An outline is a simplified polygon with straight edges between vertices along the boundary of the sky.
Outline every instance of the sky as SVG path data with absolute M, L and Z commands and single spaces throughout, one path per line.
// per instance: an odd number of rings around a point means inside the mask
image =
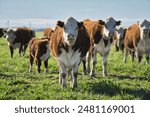
M 0 27 L 7 27 L 24 26 L 41 27 L 45 27 L 49 26 L 54 27 L 57 20 L 61 20 L 64 21 L 67 17 L 71 16 L 75 18 L 80 21 L 86 19 L 91 19 L 95 20 L 100 19 L 104 20 L 109 17 L 111 16 L 113 17 L 117 20 L 121 20 L 122 21 L 122 25 L 127 26 L 136 22 L 139 21 L 146 19 L 150 20 L 150 0 L 0 0 Z

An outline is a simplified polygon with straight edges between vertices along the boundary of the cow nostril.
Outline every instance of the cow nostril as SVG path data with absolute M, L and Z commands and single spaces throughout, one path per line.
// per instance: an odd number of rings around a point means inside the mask
M 69 40 L 73 39 L 74 37 L 74 35 L 69 35 L 67 36 Z
M 107 34 L 110 36 L 108 37 L 113 37 L 114 34 L 112 33 Z

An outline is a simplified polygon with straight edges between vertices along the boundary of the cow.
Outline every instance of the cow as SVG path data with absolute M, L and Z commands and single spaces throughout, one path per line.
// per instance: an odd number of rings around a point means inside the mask
M 45 69 L 45 73 L 48 73 L 48 60 L 50 55 L 49 42 L 47 38 L 37 38 L 35 37 L 31 39 L 29 43 L 29 53 L 30 63 L 29 72 L 32 72 L 32 66 L 35 59 L 35 62 L 37 66 L 37 73 L 40 73 L 41 60 L 42 61 L 44 62 Z
M 19 51 L 20 57 L 22 52 L 24 56 L 25 54 L 25 52 L 29 42 L 32 38 L 33 37 L 35 36 L 35 32 L 32 30 L 28 28 L 10 28 L 8 29 L 7 29 L 4 35 L 5 38 L 7 39 L 10 50 L 11 58 L 13 58 L 14 49 L 19 48 Z
M 121 22 L 122 21 L 116 21 L 114 18 L 110 17 L 104 21 L 100 20 L 96 21 L 93 21 L 88 19 L 83 21 L 83 24 L 87 30 L 90 37 L 91 46 L 90 49 L 89 53 L 87 57 L 88 61 L 88 65 L 87 72 L 91 74 L 89 75 L 93 77 L 95 76 L 95 68 L 97 61 L 97 53 L 99 53 L 102 57 L 102 64 L 103 72 L 103 76 L 105 76 L 107 75 L 107 71 L 106 68 L 108 55 L 110 51 L 112 40 L 112 39 L 114 35 L 116 26 L 119 26 Z M 90 65 L 91 57 L 92 55 L 92 70 L 90 70 Z
M 77 20 L 72 17 L 68 17 L 65 21 L 66 22 L 58 21 L 57 20 L 57 25 L 55 28 L 54 32 L 51 37 L 50 42 L 50 49 L 52 53 L 58 62 L 59 66 L 59 83 L 60 83 L 62 87 L 66 86 L 66 80 L 67 70 L 71 72 L 68 73 L 71 75 L 71 86 L 72 88 L 76 88 L 77 86 L 77 82 L 78 68 L 80 64 L 80 63 L 86 55 L 90 47 L 90 40 L 86 30 L 82 24 L 82 22 L 78 22 Z
M 44 31 L 44 37 L 48 38 L 49 41 L 50 39 L 50 38 L 54 31 L 53 30 L 53 29 L 49 27 L 50 28 L 45 28 Z
M 146 53 L 146 62 L 148 65 L 149 61 L 150 48 L 149 44 L 150 46 L 150 23 L 149 21 L 145 19 L 146 20 L 144 20 L 140 23 L 131 25 L 127 30 L 125 36 L 124 44 L 125 48 L 124 63 L 126 63 L 127 57 L 129 52 L 131 53 L 132 61 L 134 61 L 134 60 L 135 52 L 138 59 L 138 61 L 140 64 L 144 53 L 145 55 Z
M 117 40 L 115 44 L 117 45 L 115 45 L 117 49 L 118 47 L 118 51 L 120 49 L 123 53 L 124 51 L 124 41 L 127 28 L 123 27 L 119 27 L 116 31 L 116 36 Z

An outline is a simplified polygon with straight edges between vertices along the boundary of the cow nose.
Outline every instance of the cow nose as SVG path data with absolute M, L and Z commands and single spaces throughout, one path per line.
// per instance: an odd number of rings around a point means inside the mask
M 68 36 L 68 40 L 72 40 L 74 37 L 74 35 L 70 34 Z
M 111 33 L 111 31 L 108 35 L 109 37 L 113 37 L 114 33 Z
M 143 29 L 143 32 L 146 33 L 148 32 L 148 29 Z

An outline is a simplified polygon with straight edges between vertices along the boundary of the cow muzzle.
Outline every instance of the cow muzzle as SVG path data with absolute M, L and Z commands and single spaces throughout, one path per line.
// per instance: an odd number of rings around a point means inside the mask
M 68 40 L 69 41 L 73 41 L 74 39 L 74 35 L 71 34 L 67 36 Z
M 114 33 L 108 33 L 108 35 L 111 39 L 114 35 Z

